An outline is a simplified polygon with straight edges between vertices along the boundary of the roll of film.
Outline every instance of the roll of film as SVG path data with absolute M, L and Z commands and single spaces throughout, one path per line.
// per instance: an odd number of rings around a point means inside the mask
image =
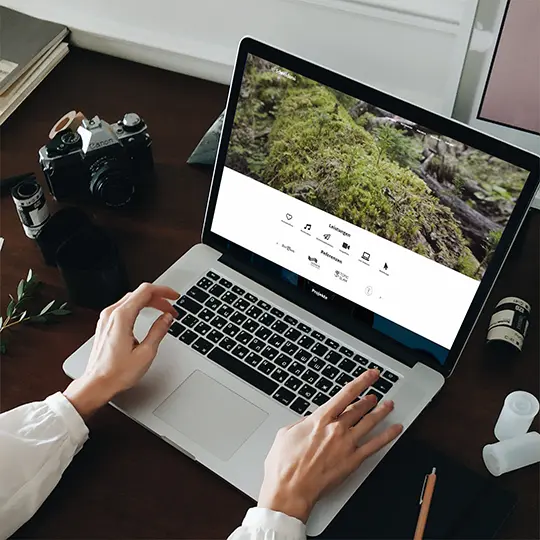
M 487 338 L 487 344 L 500 343 L 505 343 L 521 352 L 528 328 L 531 310 L 531 306 L 525 301 L 516 297 L 506 297 L 499 301 L 491 318 L 488 329 Z
M 30 239 L 35 239 L 43 227 L 50 217 L 50 213 L 42 187 L 35 178 L 31 177 L 17 184 L 12 190 L 12 196 L 17 212 L 25 233 Z

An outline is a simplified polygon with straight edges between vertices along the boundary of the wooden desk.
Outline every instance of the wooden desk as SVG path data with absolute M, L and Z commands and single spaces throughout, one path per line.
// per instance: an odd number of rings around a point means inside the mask
M 86 203 L 85 207 L 97 221 L 111 231 L 121 247 L 133 285 L 154 279 L 199 240 L 211 170 L 186 166 L 185 161 L 203 133 L 224 107 L 227 87 L 85 51 L 74 49 L 1 129 L 1 155 L 2 177 L 38 169 L 37 150 L 45 142 L 51 125 L 67 110 L 78 109 L 89 115 L 98 114 L 108 121 L 115 121 L 128 111 L 136 111 L 145 118 L 154 141 L 157 182 L 155 192 L 143 207 L 117 211 Z M 209 471 L 195 463 L 112 408 L 107 406 L 90 421 L 91 438 L 65 474 L 63 480 L 33 519 L 15 535 L 23 538 L 224 538 L 240 523 L 251 501 Z M 481 447 L 494 440 L 492 428 L 506 394 L 519 387 L 539 395 L 539 212 L 530 215 L 485 311 L 452 379 L 410 430 L 416 436 L 482 474 L 488 475 L 481 458 Z M 98 314 L 88 310 L 78 309 L 57 326 L 20 328 L 6 356 L 1 359 L 1 407 L 3 411 L 63 389 L 69 381 L 60 368 L 65 358 L 92 335 Z M 38 247 L 24 235 L 9 195 L 1 200 L 1 234 L 7 239 L 2 252 L 1 281 L 1 303 L 3 311 L 19 280 L 31 266 L 46 285 L 42 292 L 43 302 L 52 298 L 65 298 L 65 290 L 57 270 L 44 265 Z M 523 352 L 518 360 L 497 368 L 483 342 L 493 304 L 506 294 L 518 295 L 533 304 L 532 326 Z M 535 466 L 498 478 L 499 484 L 520 494 L 519 506 L 500 534 L 501 538 L 539 538 L 539 468 Z

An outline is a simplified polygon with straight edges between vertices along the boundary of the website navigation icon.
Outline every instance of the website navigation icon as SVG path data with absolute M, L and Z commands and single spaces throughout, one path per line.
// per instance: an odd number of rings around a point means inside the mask
M 293 217 L 292 214 L 288 213 L 286 215 L 286 219 L 290 221 Z
M 342 243 L 342 248 L 346 250 L 350 250 L 350 244 L 349 244 L 345 242 Z
M 324 234 L 323 237 L 324 239 L 328 241 L 330 239 L 331 235 L 332 234 L 326 233 L 328 234 Z
M 307 224 L 304 226 L 304 230 L 309 230 L 307 231 L 311 230 L 311 224 Z
M 366 260 L 364 261 L 369 261 L 370 259 L 370 253 L 364 251 L 362 255 L 362 259 Z

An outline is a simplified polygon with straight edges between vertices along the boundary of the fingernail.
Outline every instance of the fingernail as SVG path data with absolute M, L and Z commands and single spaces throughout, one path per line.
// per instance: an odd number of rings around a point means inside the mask
M 165 322 L 170 325 L 173 321 L 174 319 L 171 313 L 166 313 L 164 317 Z
M 394 406 L 394 402 L 391 400 L 387 401 L 385 401 L 384 404 L 385 407 L 390 408 Z

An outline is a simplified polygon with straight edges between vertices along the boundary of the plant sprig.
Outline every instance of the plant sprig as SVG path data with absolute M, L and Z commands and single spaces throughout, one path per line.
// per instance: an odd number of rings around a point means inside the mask
M 17 325 L 25 323 L 45 323 L 59 316 L 67 315 L 71 313 L 70 309 L 66 309 L 67 303 L 63 303 L 56 307 L 59 302 L 52 300 L 36 314 L 29 314 L 25 306 L 27 302 L 33 295 L 41 283 L 30 268 L 28 272 L 26 279 L 21 279 L 17 287 L 16 298 L 10 294 L 10 301 L 6 310 L 6 317 L 0 317 L 0 353 L 5 354 L 7 350 L 7 344 L 5 331 L 12 328 Z

